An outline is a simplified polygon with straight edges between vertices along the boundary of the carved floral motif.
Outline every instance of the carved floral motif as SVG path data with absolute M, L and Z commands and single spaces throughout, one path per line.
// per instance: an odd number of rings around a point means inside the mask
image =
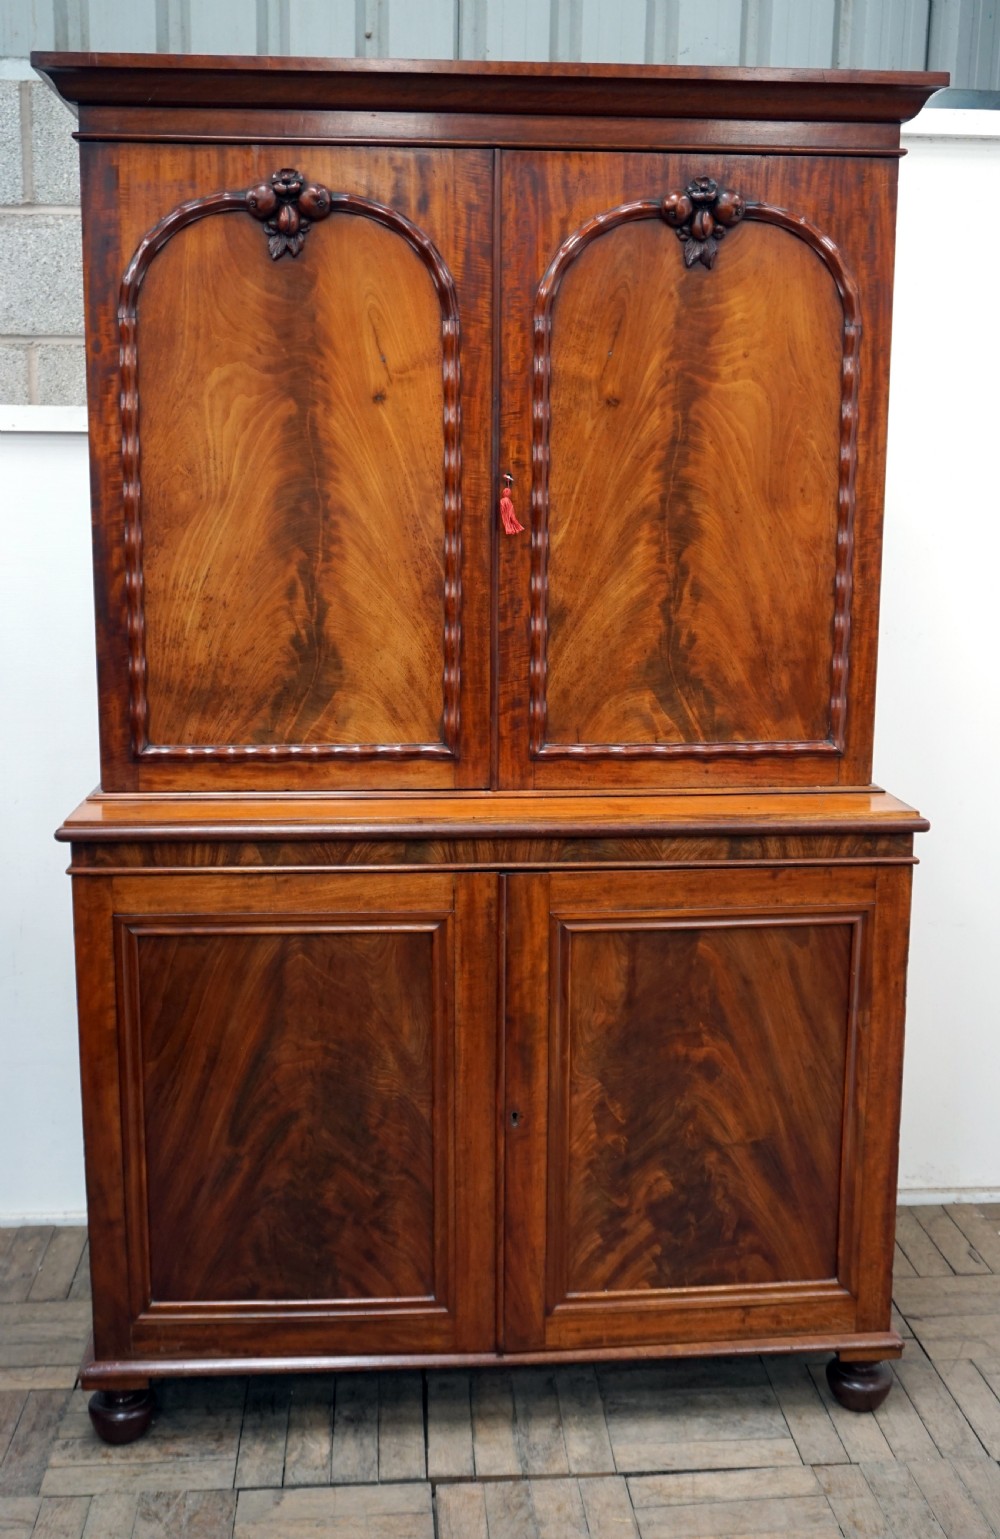
M 271 259 L 276 260 L 286 253 L 295 258 L 302 249 L 305 237 L 311 223 L 325 219 L 331 213 L 332 203 L 330 190 L 320 184 L 306 183 L 304 176 L 295 169 L 285 168 L 273 173 L 270 182 L 251 188 L 246 195 L 246 205 L 252 216 L 264 223 Z
M 720 189 L 716 181 L 708 176 L 692 180 L 685 191 L 674 191 L 664 198 L 661 207 L 662 217 L 672 227 L 682 243 L 685 266 L 690 267 L 699 262 L 709 270 L 714 264 L 719 244 L 728 229 L 742 220 L 746 210 L 744 199 L 732 189 Z

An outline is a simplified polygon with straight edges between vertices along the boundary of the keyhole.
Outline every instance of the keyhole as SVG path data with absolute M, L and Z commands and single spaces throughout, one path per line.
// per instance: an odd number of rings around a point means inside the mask
M 521 1114 L 517 1109 L 510 1112 L 510 1122 L 512 1127 L 516 1127 L 519 1125 L 521 1118 Z

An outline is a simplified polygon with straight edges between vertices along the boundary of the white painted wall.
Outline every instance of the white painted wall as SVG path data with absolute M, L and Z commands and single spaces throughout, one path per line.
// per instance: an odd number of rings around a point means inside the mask
M 1000 754 L 996 625 L 1000 546 L 998 493 L 1000 317 L 996 256 L 1000 246 L 1000 114 L 927 112 L 912 134 L 901 175 L 876 779 L 929 813 L 934 830 L 919 841 L 922 864 L 916 874 L 900 1185 L 905 1193 L 1000 1190 L 1000 988 L 993 947 L 1000 949 L 1000 828 L 992 800 Z M 51 840 L 53 828 L 98 779 L 85 446 L 82 434 L 0 432 L 2 591 L 0 599 L 0 678 L 4 731 L 0 746 L 0 1220 L 80 1214 L 84 1202 L 66 851 Z M 24 420 L 21 416 L 0 410 L 0 428 Z
M 1000 761 L 999 578 L 1000 564 L 1000 282 L 1000 112 L 931 111 L 909 127 L 901 170 L 891 388 L 875 779 L 924 810 L 934 826 L 917 841 L 921 863 L 915 873 L 900 1179 L 902 1189 L 1000 1188 L 1000 825 L 995 801 Z
M 68 851 L 51 838 L 57 825 L 99 779 L 89 528 L 89 494 L 85 435 L 0 434 L 0 777 L 0 1224 L 26 1216 L 76 1217 L 85 1209 L 76 1032 Z

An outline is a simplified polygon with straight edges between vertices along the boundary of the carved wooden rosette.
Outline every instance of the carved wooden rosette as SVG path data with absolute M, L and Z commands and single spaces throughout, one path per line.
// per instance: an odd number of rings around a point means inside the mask
M 177 206 L 143 237 L 122 277 L 118 309 L 120 347 L 125 573 L 129 659 L 129 716 L 133 754 L 165 760 L 211 760 L 456 759 L 460 751 L 462 591 L 461 395 L 460 320 L 456 286 L 448 266 L 427 234 L 395 209 L 349 192 L 334 192 L 285 167 L 272 175 L 270 181 L 240 192 L 222 191 Z M 440 308 L 443 403 L 443 700 L 440 741 L 420 743 L 159 744 L 150 742 L 144 602 L 138 332 L 138 302 L 143 281 L 154 259 L 172 237 L 200 219 L 223 213 L 248 213 L 264 224 L 271 260 L 300 254 L 310 225 L 336 213 L 368 218 L 404 239 L 430 275 Z
M 697 262 L 710 269 L 714 264 L 719 245 L 727 230 L 743 219 L 747 207 L 740 194 L 730 189 L 720 189 L 718 183 L 710 177 L 702 177 L 691 181 L 685 191 L 673 191 L 664 198 L 661 206 L 662 218 L 672 227 L 682 243 L 685 266 L 691 267 Z
M 706 177 L 690 183 L 686 192 L 632 202 L 597 214 L 562 241 L 537 288 L 533 320 L 532 453 L 529 699 L 529 749 L 532 759 L 638 759 L 744 757 L 842 754 L 845 748 L 852 590 L 859 384 L 858 367 L 862 326 L 859 288 L 834 241 L 806 219 L 769 204 L 750 202 Z M 553 311 L 561 283 L 569 267 L 593 241 L 631 222 L 663 218 L 683 242 L 685 267 L 713 266 L 723 234 L 741 221 L 772 224 L 805 242 L 828 268 L 837 289 L 843 312 L 839 433 L 836 540 L 828 737 L 818 741 L 746 741 L 619 744 L 550 742 L 547 738 L 549 504 Z

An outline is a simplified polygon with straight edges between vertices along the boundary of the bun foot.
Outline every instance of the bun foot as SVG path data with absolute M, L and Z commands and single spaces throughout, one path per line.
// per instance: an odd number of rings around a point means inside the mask
M 858 1412 L 871 1411 L 881 1405 L 886 1398 L 892 1385 L 892 1376 L 888 1363 L 884 1361 L 843 1362 L 837 1357 L 826 1363 L 826 1374 L 831 1391 L 839 1403 L 848 1409 Z
M 147 1388 L 133 1391 L 98 1391 L 91 1396 L 88 1407 L 90 1418 L 97 1433 L 104 1442 L 116 1445 L 127 1444 L 139 1438 L 149 1428 L 155 1404 L 152 1391 Z

